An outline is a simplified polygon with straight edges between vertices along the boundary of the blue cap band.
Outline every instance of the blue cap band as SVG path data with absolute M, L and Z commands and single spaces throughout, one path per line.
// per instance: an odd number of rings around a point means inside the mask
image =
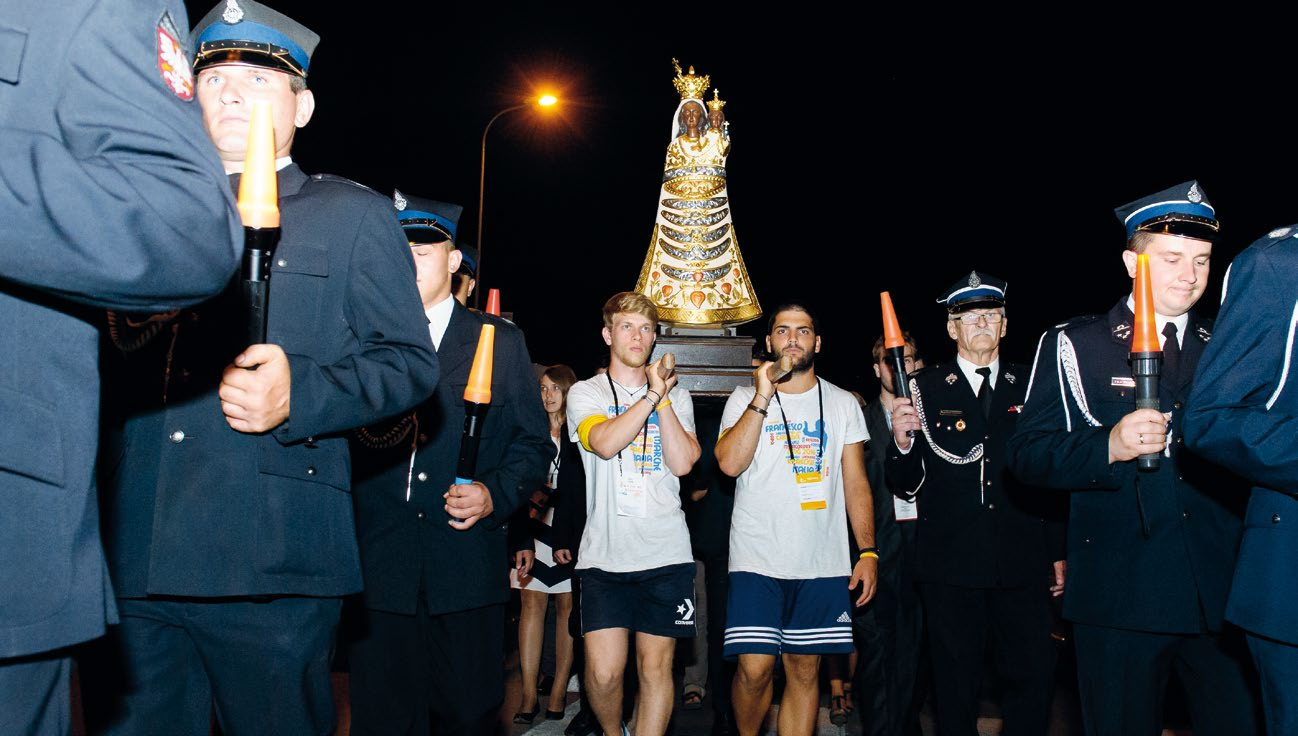
M 249 21 L 244 21 L 236 24 L 215 23 L 206 28 L 196 41 L 196 47 L 204 43 L 223 41 L 240 41 L 271 44 L 285 49 L 300 66 L 305 74 L 310 61 L 307 53 L 287 36 L 271 27 Z
M 1128 237 L 1132 236 L 1140 226 L 1165 215 L 1172 214 L 1178 214 L 1206 218 L 1215 220 L 1215 210 L 1209 205 L 1181 200 L 1161 202 L 1149 205 L 1133 212 L 1128 216 L 1125 224 Z
M 432 220 L 437 223 L 454 239 L 456 234 L 456 224 L 447 218 L 437 214 L 425 211 L 415 210 L 404 210 L 398 212 L 397 217 L 404 227 L 427 227 L 431 228 L 431 226 L 422 224 L 414 224 L 406 225 L 404 221 L 415 219 L 427 219 Z

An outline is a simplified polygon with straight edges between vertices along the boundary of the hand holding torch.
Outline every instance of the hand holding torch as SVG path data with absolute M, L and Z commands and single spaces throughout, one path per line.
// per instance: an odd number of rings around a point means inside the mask
M 665 353 L 659 361 L 657 369 L 660 378 L 666 380 L 674 370 L 675 366 L 675 360 L 674 353 Z
M 894 396 L 907 399 L 911 398 L 908 380 L 908 374 L 905 367 L 905 339 L 896 316 L 889 292 L 883 291 L 881 295 L 884 337 L 884 347 L 890 358 L 892 371 Z M 914 430 L 908 430 L 906 435 L 913 438 L 915 434 Z
M 1136 274 L 1134 288 L 1134 321 L 1130 359 L 1135 386 L 1136 408 L 1160 410 L 1159 387 L 1163 356 L 1158 334 L 1152 292 L 1148 255 L 1141 254 L 1137 256 Z M 1153 471 L 1160 467 L 1159 452 L 1140 455 L 1137 460 L 1138 470 Z
M 465 420 L 457 465 L 455 483 L 460 486 L 472 483 L 475 473 L 481 428 L 491 401 L 491 383 L 494 352 L 494 325 L 483 324 L 464 394 L 465 410 Z
M 268 298 L 271 258 L 280 237 L 280 216 L 277 200 L 277 174 L 275 166 L 275 141 L 271 104 L 255 101 L 252 108 L 248 142 L 244 167 L 240 182 L 237 206 L 244 226 L 245 246 L 241 269 L 241 284 L 245 313 L 245 331 L 247 344 L 263 344 L 267 339 Z

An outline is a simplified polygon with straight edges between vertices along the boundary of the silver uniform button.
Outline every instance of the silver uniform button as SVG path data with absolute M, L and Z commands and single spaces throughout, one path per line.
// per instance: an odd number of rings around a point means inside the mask
M 421 472 L 416 475 L 418 480 L 422 482 L 427 480 L 427 472 Z
M 170 434 L 170 438 L 171 442 L 175 443 L 179 443 L 183 441 L 186 436 L 184 432 L 180 430 L 176 430 Z

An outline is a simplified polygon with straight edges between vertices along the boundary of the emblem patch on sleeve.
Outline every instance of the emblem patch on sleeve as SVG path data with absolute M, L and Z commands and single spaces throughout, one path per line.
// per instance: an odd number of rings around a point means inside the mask
M 164 82 L 178 98 L 187 101 L 192 100 L 194 95 L 194 86 L 192 70 L 179 41 L 180 35 L 168 12 L 164 12 L 160 18 L 156 29 L 157 39 L 157 57 L 158 67 Z

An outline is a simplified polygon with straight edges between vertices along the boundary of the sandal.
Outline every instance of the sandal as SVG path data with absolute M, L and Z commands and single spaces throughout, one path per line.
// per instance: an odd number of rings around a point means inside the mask
M 844 710 L 848 713 L 854 712 L 854 700 L 851 693 L 853 692 L 851 684 L 845 681 L 842 687 L 844 702 L 843 701 Z
M 704 694 L 697 690 L 689 690 L 684 693 L 682 699 L 682 710 L 697 710 L 702 708 Z
M 830 707 L 829 711 L 831 724 L 842 726 L 846 724 L 848 719 L 847 710 L 844 704 L 847 698 L 843 695 L 831 695 L 830 700 Z

